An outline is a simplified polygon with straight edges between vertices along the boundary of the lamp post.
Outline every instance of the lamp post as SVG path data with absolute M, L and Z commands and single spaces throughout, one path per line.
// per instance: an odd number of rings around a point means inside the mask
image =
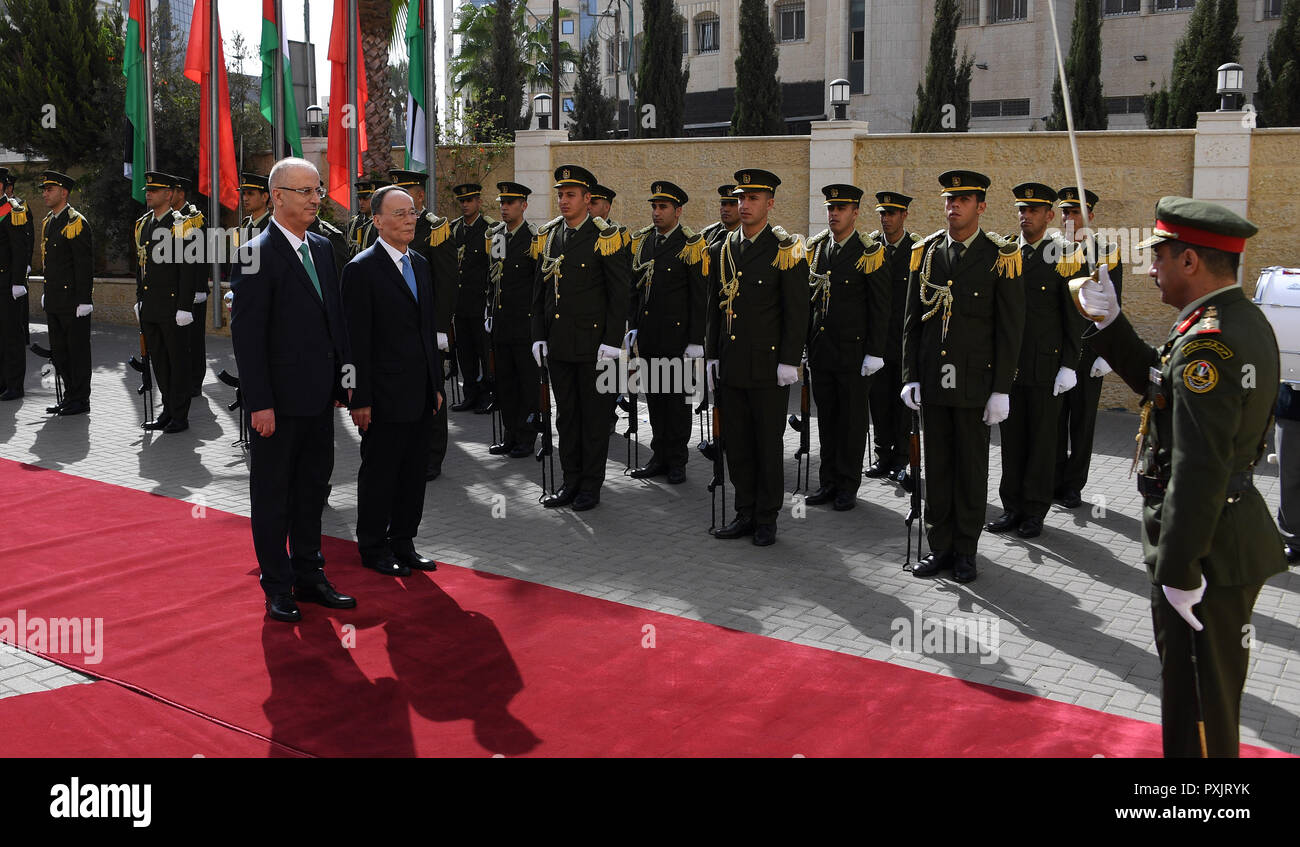
M 318 105 L 313 104 L 307 107 L 306 112 L 307 121 L 310 137 L 320 137 L 323 120 L 323 109 Z
M 1220 96 L 1221 100 L 1219 111 L 1237 111 L 1241 108 L 1243 97 L 1244 69 L 1242 65 L 1235 63 L 1225 63 L 1217 68 L 1217 92 Z
M 850 97 L 850 84 L 848 80 L 839 78 L 832 81 L 829 86 L 830 94 L 830 101 L 834 109 L 834 120 L 846 120 L 846 110 Z
M 539 118 L 539 129 L 544 130 L 549 129 L 549 120 L 552 113 L 552 108 L 553 100 L 551 94 L 539 93 L 533 97 L 534 108 Z

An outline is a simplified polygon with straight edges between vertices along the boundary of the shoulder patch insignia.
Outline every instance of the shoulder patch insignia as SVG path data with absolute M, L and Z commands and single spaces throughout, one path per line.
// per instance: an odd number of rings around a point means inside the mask
M 1192 329 L 1193 335 L 1208 334 L 1218 334 L 1221 332 L 1218 319 L 1216 306 L 1211 305 L 1206 307 L 1200 319 Z
M 1232 358 L 1233 353 L 1224 343 L 1212 338 L 1196 338 L 1183 345 L 1181 349 L 1181 353 L 1186 356 L 1197 350 L 1209 350 L 1217 355 L 1222 359 L 1227 359 Z
M 1189 363 L 1184 367 L 1182 377 L 1184 385 L 1191 391 L 1198 394 L 1203 394 L 1208 392 L 1216 386 L 1218 381 L 1218 374 L 1213 364 L 1204 359 L 1200 359 Z

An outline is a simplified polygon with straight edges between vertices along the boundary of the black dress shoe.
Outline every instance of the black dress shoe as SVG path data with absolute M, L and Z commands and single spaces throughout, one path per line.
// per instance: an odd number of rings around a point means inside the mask
M 863 475 L 868 478 L 883 478 L 887 476 L 892 476 L 892 465 L 880 459 L 879 459 L 867 468 Z
M 857 500 L 856 495 L 845 492 L 840 492 L 836 494 L 833 505 L 834 511 L 847 511 L 855 508 Z
M 173 420 L 167 424 L 163 430 L 164 433 L 172 434 L 182 432 L 188 429 L 189 427 L 188 423 L 184 421 Z
M 451 411 L 460 412 L 474 410 L 478 404 L 478 399 L 466 397 L 462 402 L 454 404 L 450 407 Z
M 572 507 L 575 512 L 580 512 L 590 510 L 596 507 L 600 501 L 599 493 L 578 492 L 573 501 Z
M 412 570 L 433 571 L 437 569 L 436 562 L 420 554 L 412 548 L 395 550 L 393 555 L 398 562 Z
M 14 389 L 10 388 L 0 392 L 0 401 L 10 401 L 20 399 L 24 396 L 24 391 L 20 388 Z
M 912 576 L 920 578 L 927 578 L 935 576 L 942 570 L 952 569 L 954 565 L 954 555 L 950 550 L 940 553 L 932 552 L 911 567 Z
M 909 468 L 905 467 L 896 472 L 893 477 L 894 481 L 900 484 L 907 493 L 912 493 L 915 484 Z
M 953 568 L 954 570 L 954 579 L 960 583 L 968 583 L 974 581 L 977 575 L 974 554 L 956 554 Z
M 1043 529 L 1042 519 L 1035 517 L 1026 517 L 1017 529 L 1017 535 L 1023 538 L 1033 538 L 1039 536 Z
M 322 583 L 295 586 L 294 597 L 297 601 L 314 603 L 331 608 L 342 609 L 356 608 L 357 603 L 355 598 L 339 592 L 327 581 Z
M 1294 545 L 1290 542 L 1285 542 L 1283 549 L 1285 557 L 1288 563 L 1294 563 L 1300 559 L 1300 545 Z
M 62 416 L 68 416 L 88 413 L 90 410 L 90 405 L 88 401 L 76 401 L 78 402 L 64 403 L 59 409 L 57 413 Z
M 769 546 L 775 543 L 776 537 L 776 524 L 760 524 L 755 526 L 754 535 L 752 541 L 755 546 Z
M 525 458 L 533 455 L 534 446 L 530 443 L 518 444 L 511 449 L 508 454 L 509 458 Z
M 1006 532 L 1019 526 L 1023 519 L 1019 514 L 1010 511 L 1006 511 L 998 518 L 987 523 L 984 528 L 987 532 L 998 533 Z
M 1060 502 L 1064 507 L 1073 509 L 1078 507 L 1082 504 L 1081 493 L 1075 490 L 1068 490 L 1063 495 Z
M 666 474 L 668 470 L 667 464 L 657 459 L 653 459 L 644 466 L 635 469 L 630 472 L 630 476 L 635 479 L 643 479 L 650 478 Z
M 60 414 L 62 409 L 62 405 L 60 404 L 53 405 L 55 406 L 46 407 L 46 413 L 54 415 Z
M 141 424 L 141 429 L 148 431 L 159 431 L 164 429 L 171 422 L 160 418 L 158 419 L 146 421 Z
M 734 539 L 754 534 L 755 532 L 755 525 L 752 519 L 746 518 L 742 518 L 738 517 L 728 524 L 715 530 L 713 534 L 715 538 L 724 539 Z
M 293 595 L 288 593 L 269 596 L 266 601 L 266 607 L 268 614 L 272 619 L 283 622 L 297 622 L 301 620 L 301 614 Z
M 674 485 L 681 484 L 686 481 L 686 473 L 684 467 L 670 467 L 667 473 L 667 482 Z
M 385 555 L 370 559 L 363 558 L 363 565 L 384 575 L 397 577 L 410 575 L 410 568 L 400 562 L 393 555 Z
M 577 492 L 563 485 L 559 491 L 554 494 L 544 497 L 541 502 L 545 508 L 555 508 L 567 506 L 573 503 L 577 495 Z
M 491 445 L 488 449 L 489 454 L 494 455 L 508 455 L 512 453 L 515 448 L 515 445 L 511 443 L 503 442 Z
M 822 505 L 832 501 L 836 498 L 836 491 L 833 487 L 823 485 L 816 490 L 813 494 L 809 495 L 805 498 L 805 504 L 811 506 Z

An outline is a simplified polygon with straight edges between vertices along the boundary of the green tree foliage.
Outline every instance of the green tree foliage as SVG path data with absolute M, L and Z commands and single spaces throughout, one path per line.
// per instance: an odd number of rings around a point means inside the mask
M 1108 118 L 1104 105 L 1101 77 L 1101 0 L 1076 0 L 1069 51 L 1064 60 L 1066 79 L 1069 85 L 1072 114 L 1075 130 L 1105 130 L 1108 126 Z M 1053 85 L 1052 98 L 1053 110 L 1046 123 L 1046 129 L 1060 131 L 1068 129 L 1059 75 Z
M 935 23 L 931 36 L 924 82 L 917 88 L 915 112 L 912 117 L 912 132 L 926 132 L 967 131 L 970 118 L 970 88 L 973 60 L 964 50 L 959 61 L 956 49 L 956 31 L 962 18 L 959 0 L 935 0 Z
M 1236 32 L 1238 17 L 1236 0 L 1199 0 L 1188 19 L 1186 30 L 1175 46 L 1171 75 L 1172 83 L 1147 95 L 1145 109 L 1148 126 L 1152 128 L 1195 128 L 1198 112 L 1215 110 L 1219 104 L 1217 92 L 1217 68 L 1225 63 L 1238 61 L 1242 38 Z
M 784 134 L 786 129 L 781 110 L 782 91 L 777 74 L 778 64 L 778 53 L 768 14 L 768 8 L 764 0 L 741 0 L 739 28 L 740 48 L 735 63 L 737 81 L 735 95 L 735 105 L 731 121 L 731 135 L 738 136 L 776 135 Z
M 1257 73 L 1257 89 L 1258 125 L 1274 127 L 1285 126 L 1300 126 L 1300 0 L 1286 0 L 1283 6 L 1280 26 L 1270 37 L 1268 47 L 1260 61 Z
M 616 103 L 613 97 L 605 95 L 601 83 L 599 43 L 593 33 L 582 52 L 577 68 L 577 76 L 573 91 L 574 97 L 574 109 L 568 135 L 571 140 L 602 140 L 608 138 L 615 127 L 615 117 Z
M 645 40 L 645 48 L 642 53 L 636 82 L 638 134 L 643 137 L 676 137 L 682 134 L 685 111 L 685 95 L 690 73 L 682 54 L 682 32 L 686 20 L 676 11 L 672 0 L 642 0 Z M 654 106 L 652 126 L 644 126 L 640 123 L 645 105 Z

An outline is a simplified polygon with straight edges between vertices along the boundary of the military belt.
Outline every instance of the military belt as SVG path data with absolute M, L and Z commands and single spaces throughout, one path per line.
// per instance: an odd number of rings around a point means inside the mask
M 1226 503 L 1234 503 L 1239 501 L 1244 494 L 1254 489 L 1253 478 L 1253 469 L 1234 473 L 1228 479 Z M 1137 480 L 1138 491 L 1144 497 L 1157 500 L 1163 499 L 1169 483 L 1169 477 L 1160 475 L 1138 475 Z

